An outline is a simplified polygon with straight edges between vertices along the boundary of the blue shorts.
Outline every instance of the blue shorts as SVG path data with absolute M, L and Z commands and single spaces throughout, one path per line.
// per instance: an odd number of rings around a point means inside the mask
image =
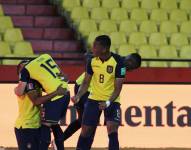
M 90 93 L 88 92 L 86 92 L 80 99 L 80 101 L 76 104 L 75 105 L 76 109 L 81 111 L 82 113 L 84 110 L 84 106 L 88 99 L 88 97 Z M 80 86 L 81 85 L 75 84 L 74 91 L 75 95 L 76 95 Z
M 61 118 L 65 117 L 69 103 L 70 99 L 70 94 L 68 91 L 68 94 L 58 99 L 53 101 L 49 101 L 44 104 L 43 107 L 43 113 L 44 113 L 42 117 L 42 122 L 57 124 Z
M 83 125 L 92 126 L 97 126 L 99 124 L 100 116 L 102 112 L 103 111 L 99 110 L 99 103 L 104 101 L 97 101 L 89 99 L 88 100 L 85 105 L 83 116 L 82 123 Z M 104 110 L 104 115 L 106 123 L 107 121 L 111 121 L 116 122 L 120 124 L 121 120 L 121 115 L 120 104 L 116 102 L 112 103 L 109 107 Z
M 21 150 L 39 150 L 40 132 L 39 128 L 35 129 L 21 129 L 23 128 L 19 129 L 15 128 L 15 133 L 18 145 L 18 149 Z

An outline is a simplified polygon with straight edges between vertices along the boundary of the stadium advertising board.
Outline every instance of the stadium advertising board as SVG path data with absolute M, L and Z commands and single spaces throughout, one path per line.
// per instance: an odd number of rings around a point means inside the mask
M 127 84 L 123 86 L 121 94 L 121 117 L 122 115 L 121 125 L 119 129 L 119 139 L 121 147 L 185 147 L 191 147 L 191 127 L 191 85 L 170 85 L 132 84 Z M 1 97 L 0 104 L 0 146 L 16 146 L 16 142 L 13 129 L 15 120 L 17 116 L 17 102 L 16 97 L 13 92 L 15 84 L 0 84 Z M 93 146 L 96 147 L 107 147 L 108 140 L 106 127 L 104 125 L 104 120 L 102 115 L 100 122 L 96 135 Z M 65 123 L 67 125 L 63 127 L 63 131 L 70 122 L 75 119 L 76 115 L 75 110 L 71 103 L 68 109 L 66 118 Z M 76 134 L 66 141 L 65 145 L 68 147 L 75 147 L 76 145 L 80 130 Z M 73 95 L 73 85 L 70 85 L 71 95 Z

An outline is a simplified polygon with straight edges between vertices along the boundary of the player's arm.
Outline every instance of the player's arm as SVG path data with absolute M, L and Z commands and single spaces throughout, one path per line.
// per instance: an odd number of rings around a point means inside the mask
M 29 82 L 30 76 L 27 70 L 25 68 L 20 72 L 20 76 L 19 74 L 20 78 L 20 80 L 18 84 L 15 88 L 14 91 L 17 96 L 22 96 L 24 93 L 25 89 L 27 85 L 28 80 Z
M 86 72 L 85 75 L 85 77 L 80 87 L 79 88 L 78 92 L 76 96 L 80 98 L 83 96 L 81 95 L 83 95 L 87 92 L 91 81 L 92 75 L 91 75 Z
M 116 78 L 114 84 L 114 90 L 112 94 L 112 95 L 109 100 L 112 102 L 114 102 L 118 96 L 119 96 L 122 89 L 123 83 L 125 79 L 123 78 Z
M 29 97 L 29 98 L 33 104 L 33 105 L 37 106 L 36 105 L 44 104 L 43 103 L 47 102 L 47 101 L 52 99 L 53 97 L 57 96 L 57 95 L 56 91 L 53 92 L 44 96 L 40 96 L 37 90 L 33 90 L 27 93 Z
M 80 99 L 88 90 L 91 80 L 93 74 L 93 70 L 91 65 L 91 61 L 90 59 L 87 63 L 86 67 L 86 71 L 84 79 L 80 87 L 79 88 L 78 92 L 74 98 L 72 99 L 74 103 L 77 103 Z
M 114 89 L 114 90 L 110 98 L 109 99 L 110 102 L 114 102 L 115 100 L 120 94 L 124 80 L 125 80 L 126 70 L 126 68 L 124 64 L 123 59 L 120 59 L 116 67 L 115 74 Z
M 29 97 L 29 98 L 35 106 L 38 105 L 42 104 L 50 100 L 56 96 L 60 95 L 64 95 L 66 93 L 66 89 L 64 89 L 60 86 L 62 86 L 61 84 L 57 89 L 57 90 L 49 94 L 42 96 L 37 89 L 30 89 L 27 93 Z
M 22 96 L 24 93 L 25 88 L 27 83 L 26 82 L 22 82 L 20 80 L 18 84 L 15 88 L 14 91 L 17 96 Z

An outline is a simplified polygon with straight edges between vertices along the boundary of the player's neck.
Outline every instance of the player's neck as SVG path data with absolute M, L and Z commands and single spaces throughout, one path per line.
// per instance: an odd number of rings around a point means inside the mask
M 108 53 L 103 55 L 99 57 L 102 62 L 106 61 L 111 57 L 111 53 L 110 52 Z

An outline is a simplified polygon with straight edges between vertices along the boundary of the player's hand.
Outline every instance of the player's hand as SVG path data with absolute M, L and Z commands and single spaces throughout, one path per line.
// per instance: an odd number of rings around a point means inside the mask
M 61 96 L 66 94 L 67 93 L 67 89 L 62 87 L 62 83 L 57 89 L 56 92 L 58 96 Z
M 99 105 L 99 109 L 102 110 L 103 110 L 107 108 L 111 105 L 111 101 L 109 100 L 108 100 L 104 102 L 100 102 Z
M 80 101 L 80 97 L 76 95 L 76 96 L 71 97 L 72 102 L 75 104 L 79 102 Z
M 99 105 L 99 109 L 101 110 L 105 110 L 103 109 L 107 108 L 107 106 L 105 102 L 100 102 Z

